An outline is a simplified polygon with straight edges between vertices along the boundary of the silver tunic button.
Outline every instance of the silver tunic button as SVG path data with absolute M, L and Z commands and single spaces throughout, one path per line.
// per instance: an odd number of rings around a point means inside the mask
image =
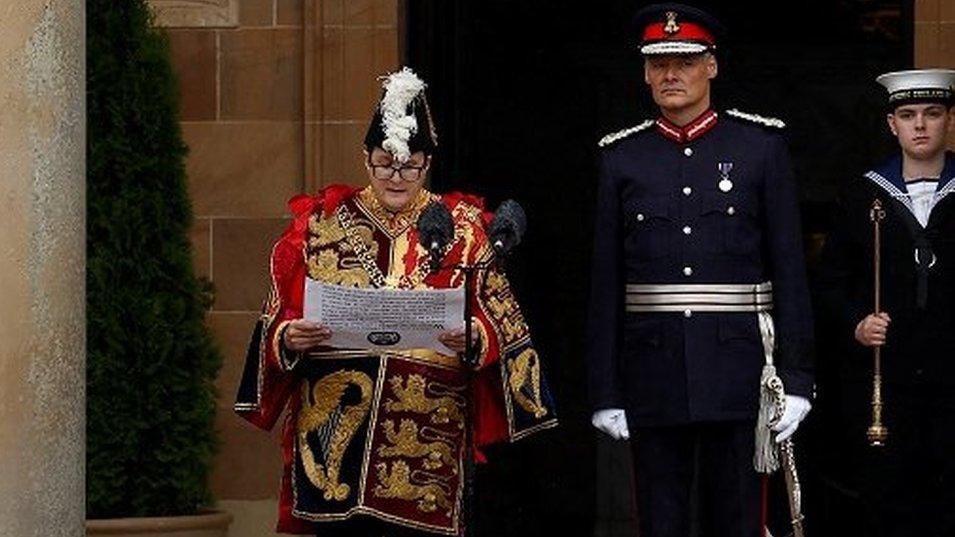
M 686 235 L 690 235 L 692 232 L 692 228 L 689 226 L 684 226 L 682 229 L 683 233 Z
M 729 206 L 726 211 L 728 215 L 732 215 L 731 216 L 735 214 L 735 209 L 733 206 Z
M 683 274 L 688 277 L 692 275 L 693 274 L 693 270 L 691 267 L 687 266 L 683 268 Z
M 689 147 L 684 148 L 684 152 L 685 156 L 690 157 L 693 155 L 693 149 Z
M 640 213 L 639 212 L 636 216 L 636 219 L 641 222 L 645 220 L 645 218 L 644 214 Z
M 686 196 L 690 196 L 692 192 L 692 188 L 688 186 L 686 186 L 682 189 L 682 193 Z
M 685 318 L 691 318 L 693 313 L 692 312 L 690 309 L 685 309 L 687 310 L 684 310 L 683 314 Z

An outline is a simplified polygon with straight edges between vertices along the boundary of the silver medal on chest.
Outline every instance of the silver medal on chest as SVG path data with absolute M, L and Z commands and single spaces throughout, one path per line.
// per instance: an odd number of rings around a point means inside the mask
M 729 176 L 733 166 L 733 162 L 718 162 L 718 168 L 721 178 L 717 186 L 718 186 L 719 190 L 725 193 L 731 191 L 734 185 Z

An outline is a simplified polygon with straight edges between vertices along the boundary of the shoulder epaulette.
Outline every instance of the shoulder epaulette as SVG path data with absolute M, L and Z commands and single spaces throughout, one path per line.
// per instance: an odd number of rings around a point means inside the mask
M 766 117 L 755 114 L 743 112 L 737 109 L 730 109 L 725 112 L 727 115 L 765 126 L 782 129 L 786 126 L 785 122 L 777 118 Z
M 598 147 L 604 147 L 638 132 L 642 131 L 654 124 L 654 120 L 647 120 L 633 127 L 627 128 L 604 136 L 598 143 Z

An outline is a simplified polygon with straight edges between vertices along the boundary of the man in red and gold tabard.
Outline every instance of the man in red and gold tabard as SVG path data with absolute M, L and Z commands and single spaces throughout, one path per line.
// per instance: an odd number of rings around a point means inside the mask
M 447 355 L 428 349 L 393 350 L 339 349 L 325 345 L 332 333 L 329 327 L 303 319 L 304 279 L 351 287 L 402 289 L 463 288 L 465 278 L 462 269 L 429 270 L 429 252 L 420 242 L 417 219 L 429 204 L 443 204 L 452 215 L 454 235 L 444 250 L 442 266 L 475 265 L 492 260 L 494 254 L 485 230 L 488 218 L 478 197 L 460 193 L 437 195 L 422 188 L 437 143 L 421 80 L 406 67 L 383 80 L 384 92 L 365 139 L 366 163 L 370 184 L 363 188 L 330 185 L 313 196 L 299 196 L 289 201 L 294 220 L 273 248 L 271 259 L 271 290 L 253 334 L 235 408 L 239 415 L 262 429 L 271 429 L 286 409 L 283 433 L 284 467 L 280 496 L 278 531 L 336 537 L 351 535 L 393 536 L 430 534 L 459 535 L 463 533 L 462 507 L 465 461 L 470 446 L 478 459 L 482 445 L 517 439 L 556 424 L 552 403 L 526 323 L 505 277 L 493 268 L 477 271 L 474 286 L 464 292 L 473 309 L 473 342 L 478 350 L 476 366 L 466 367 L 457 355 Z M 440 342 L 457 353 L 465 351 L 465 339 L 463 326 L 440 335 Z

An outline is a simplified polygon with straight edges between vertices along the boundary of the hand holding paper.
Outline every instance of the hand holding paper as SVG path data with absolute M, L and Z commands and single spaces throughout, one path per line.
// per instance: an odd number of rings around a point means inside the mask
M 331 330 L 326 326 L 310 321 L 303 319 L 296 319 L 287 326 L 283 335 L 283 343 L 286 349 L 290 351 L 297 352 L 305 351 L 324 344 L 331 336 Z
M 454 355 L 457 351 L 441 341 L 442 334 L 461 327 L 463 323 L 464 299 L 463 289 L 423 289 L 419 290 L 351 288 L 329 284 L 306 278 L 304 313 L 306 320 L 322 324 L 330 330 L 330 335 L 323 344 L 339 348 L 403 350 L 417 348 L 429 348 L 446 355 Z

